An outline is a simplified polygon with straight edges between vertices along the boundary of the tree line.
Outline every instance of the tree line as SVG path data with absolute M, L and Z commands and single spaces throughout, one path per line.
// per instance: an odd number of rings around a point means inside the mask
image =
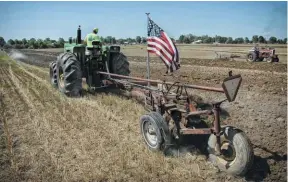
M 204 43 L 210 44 L 208 43 L 237 44 L 259 43 L 282 44 L 287 44 L 287 38 L 283 39 L 278 39 L 273 36 L 267 40 L 262 36 L 255 35 L 250 39 L 247 37 L 241 38 L 243 37 L 236 38 L 219 36 L 211 37 L 207 35 L 198 36 L 191 34 L 185 35 L 180 35 L 177 41 L 177 43 L 189 44 L 200 40 Z M 9 48 L 24 49 L 22 48 L 29 49 L 34 49 L 57 48 L 62 48 L 66 42 L 62 37 L 57 40 L 53 40 L 49 38 L 43 39 L 45 40 L 32 38 L 28 40 L 24 37 L 22 40 L 18 39 L 10 39 L 6 42 L 4 38 L 0 36 L 0 47 Z M 141 44 L 141 43 L 145 44 L 147 41 L 145 37 L 137 36 L 134 38 L 128 38 L 124 39 L 124 38 L 117 39 L 113 36 L 101 37 L 100 38 L 103 43 L 108 44 L 134 44 L 132 43 Z M 75 42 L 75 37 L 72 41 Z
M 49 38 L 43 39 L 45 40 L 32 38 L 28 40 L 25 38 L 21 39 L 23 40 L 15 39 L 10 39 L 6 42 L 4 38 L 2 37 L 0 37 L 0 47 L 8 48 L 25 49 L 36 49 L 55 48 L 59 48 L 64 46 L 65 40 L 62 38 L 57 39 L 59 40 L 52 40 Z
M 63 47 L 65 42 L 69 42 L 67 41 L 69 40 L 65 41 L 62 37 L 57 40 L 53 40 L 49 38 L 44 39 L 38 39 L 32 38 L 28 40 L 29 39 L 23 38 L 22 40 L 18 39 L 10 39 L 7 41 L 2 37 L 0 35 L 0 47 L 8 48 L 25 49 L 36 49 L 55 48 L 61 48 Z M 113 44 L 138 43 L 138 44 L 142 43 L 146 43 L 146 39 L 145 37 L 137 36 L 133 39 L 134 38 L 130 38 L 122 39 L 124 38 L 117 39 L 114 37 L 110 36 L 104 37 L 100 36 L 101 41 L 106 44 Z M 73 42 L 77 41 L 75 40 L 77 39 L 73 38 Z
M 192 34 L 189 34 L 185 35 L 180 35 L 179 39 L 178 37 L 178 42 L 181 43 L 189 44 L 200 40 L 204 43 L 208 43 L 207 44 L 211 43 L 238 44 L 258 43 L 264 43 L 277 44 L 275 43 L 282 44 L 286 44 L 287 42 L 287 38 L 283 39 L 277 39 L 276 37 L 272 36 L 267 40 L 262 36 L 257 35 L 253 35 L 251 39 L 250 39 L 247 37 L 241 37 L 233 39 L 232 37 L 227 37 L 219 36 L 211 37 L 207 35 L 199 36 L 197 36 Z

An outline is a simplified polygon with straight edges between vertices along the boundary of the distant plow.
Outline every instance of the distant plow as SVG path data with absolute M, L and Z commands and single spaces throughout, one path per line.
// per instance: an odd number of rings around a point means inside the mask
M 235 58 L 240 59 L 246 60 L 246 55 L 245 53 L 241 53 L 237 52 L 237 53 L 225 51 L 214 51 L 215 55 L 215 56 L 213 60 L 213 61 L 218 60 L 224 60 L 231 61 L 235 61 Z

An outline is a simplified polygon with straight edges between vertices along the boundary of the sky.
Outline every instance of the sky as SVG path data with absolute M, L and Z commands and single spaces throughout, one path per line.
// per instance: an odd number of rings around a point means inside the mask
M 146 12 L 150 12 L 151 19 L 163 29 L 170 37 L 177 38 L 182 34 L 187 34 L 191 33 L 198 36 L 204 35 L 215 36 L 215 35 L 236 37 L 248 37 L 250 40 L 253 35 L 262 35 L 265 37 L 275 36 L 278 38 L 283 38 L 287 37 L 287 1 L 277 2 L 274 1 L 270 2 L 250 2 L 244 1 L 240 2 L 216 2 L 176 1 L 172 2 L 154 1 L 133 1 L 112 2 L 104 1 L 100 2 L 94 1 L 69 2 L 65 1 L 59 2 L 52 1 L 40 2 L 6 2 L 2 1 L 0 4 L 0 35 L 6 40 L 10 39 L 35 38 L 45 39 L 46 38 L 57 39 L 62 36 L 66 41 L 69 37 L 76 37 L 78 25 L 81 25 L 83 39 L 86 34 L 91 32 L 93 28 L 99 28 L 99 36 L 113 36 L 117 38 L 126 38 L 130 37 L 134 38 L 138 35 L 145 37 L 147 36 L 147 19 Z

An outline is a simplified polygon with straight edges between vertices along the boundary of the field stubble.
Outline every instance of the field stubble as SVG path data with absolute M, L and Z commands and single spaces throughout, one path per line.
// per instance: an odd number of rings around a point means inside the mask
M 217 170 L 207 163 L 202 162 L 206 159 L 202 155 L 191 157 L 187 156 L 182 158 L 167 158 L 159 153 L 153 153 L 148 150 L 143 143 L 139 130 L 138 120 L 140 115 L 145 113 L 143 108 L 132 100 L 128 100 L 112 95 L 100 94 L 96 96 L 88 95 L 80 99 L 74 99 L 66 98 L 50 86 L 48 80 L 48 74 L 21 63 L 8 62 L 1 59 L 1 92 L 2 98 L 1 102 L 6 106 L 0 108 L 6 117 L 7 127 L 3 125 L 1 117 L 1 129 L 6 128 L 10 133 L 1 133 L 4 148 L 3 152 L 7 150 L 6 138 L 12 138 L 11 155 L 2 156 L 5 161 L 5 170 L 1 171 L 0 181 L 93 181 L 174 181 L 192 179 L 196 181 L 203 181 L 210 179 L 209 174 L 213 177 Z M 222 175 L 217 178 L 226 178 Z

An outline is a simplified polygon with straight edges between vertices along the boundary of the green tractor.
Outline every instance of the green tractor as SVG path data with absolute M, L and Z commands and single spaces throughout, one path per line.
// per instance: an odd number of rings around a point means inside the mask
M 71 37 L 69 38 L 69 42 L 64 44 L 64 52 L 59 55 L 56 60 L 50 63 L 50 76 L 51 84 L 61 92 L 68 96 L 80 96 L 82 89 L 82 78 L 85 79 L 89 89 L 95 89 L 105 87 L 103 81 L 110 77 L 110 75 L 104 75 L 97 72 L 104 72 L 111 73 L 119 75 L 129 76 L 130 72 L 129 67 L 129 63 L 126 56 L 120 51 L 120 46 L 103 46 L 101 40 L 93 41 L 92 43 L 93 47 L 88 47 L 82 43 L 81 36 L 81 30 L 80 25 L 77 31 L 77 39 L 73 42 Z

